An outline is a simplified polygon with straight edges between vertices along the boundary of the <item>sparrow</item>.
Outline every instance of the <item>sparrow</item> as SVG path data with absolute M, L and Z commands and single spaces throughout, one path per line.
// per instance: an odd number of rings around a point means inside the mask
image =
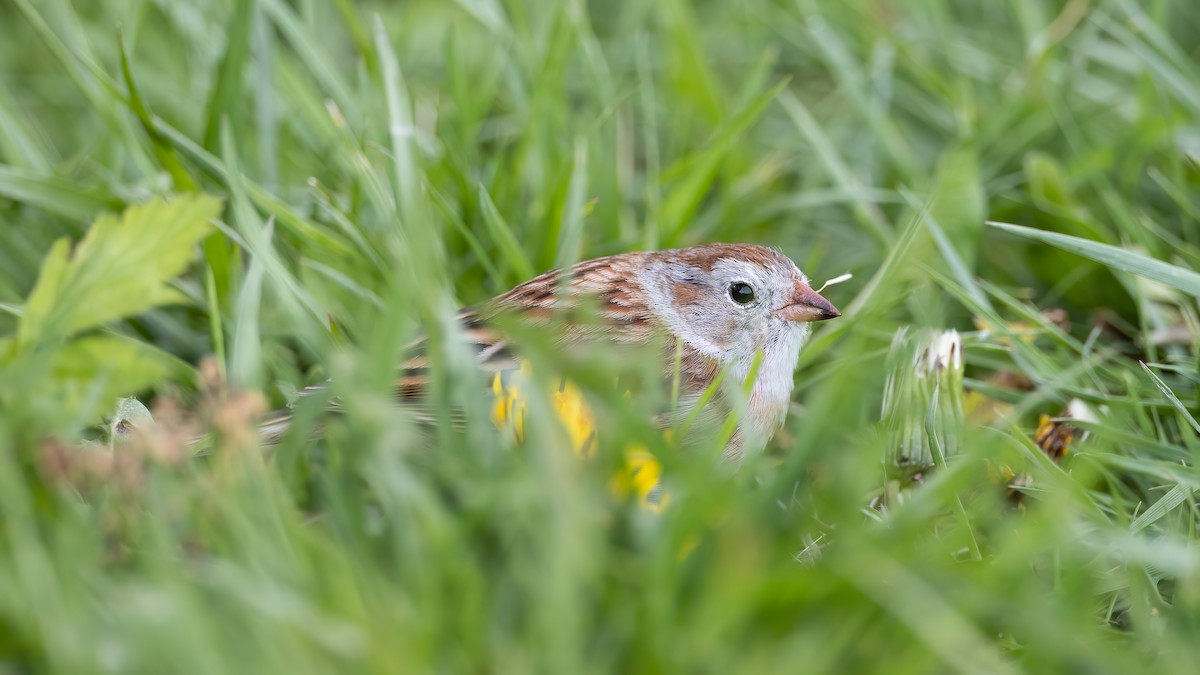
M 517 358 L 496 319 L 503 313 L 539 326 L 588 302 L 598 309 L 598 321 L 565 326 L 554 333 L 557 343 L 565 349 L 598 341 L 642 346 L 666 337 L 661 376 L 679 384 L 678 410 L 685 414 L 698 403 L 720 374 L 747 385 L 747 410 L 724 450 L 724 458 L 735 461 L 766 444 L 784 421 L 791 398 L 798 355 L 810 333 L 812 323 L 841 316 L 835 306 L 815 291 L 795 263 L 779 251 L 759 245 L 720 243 L 657 251 L 625 253 L 583 261 L 567 268 L 550 270 L 519 285 L 476 308 L 458 314 L 463 339 L 473 347 L 480 367 L 487 374 L 516 369 Z M 404 402 L 420 400 L 428 382 L 428 358 L 417 354 L 401 364 L 395 395 Z M 286 429 L 287 414 L 269 420 L 263 427 L 263 438 L 279 438 Z M 319 384 L 302 392 L 312 393 L 324 387 Z M 745 382 L 754 370 L 754 383 Z

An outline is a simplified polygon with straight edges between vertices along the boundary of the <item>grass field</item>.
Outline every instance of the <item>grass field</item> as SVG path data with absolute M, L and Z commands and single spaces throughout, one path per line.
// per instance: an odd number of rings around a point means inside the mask
M 0 673 L 180 672 L 1193 673 L 1200 671 L 1200 549 L 1197 545 L 1200 435 L 1200 164 L 1200 6 L 1192 0 L 794 0 L 433 0 L 404 2 L 11 0 L 0 12 Z M 595 256 L 715 241 L 759 242 L 781 248 L 817 282 L 851 272 L 854 277 L 824 291 L 845 316 L 822 324 L 801 355 L 792 415 L 766 451 L 730 473 L 711 447 L 679 451 L 658 436 L 646 414 L 662 391 L 623 396 L 609 385 L 613 373 L 636 375 L 648 364 L 601 352 L 584 363 L 561 356 L 537 333 L 517 337 L 537 373 L 566 373 L 586 395 L 600 430 L 595 458 L 575 458 L 548 395 L 530 392 L 523 441 L 495 429 L 491 398 L 457 341 L 452 315 L 548 268 Z M 432 428 L 392 405 L 393 368 L 418 333 L 432 336 Z M 300 400 L 295 429 L 268 454 L 256 447 L 254 417 L 328 377 L 344 412 L 329 416 L 324 395 Z M 654 450 L 670 499 L 649 509 L 627 483 L 630 447 Z M 126 395 L 150 404 L 158 425 L 109 451 L 113 412 Z M 914 370 L 914 355 L 949 328 L 961 335 L 963 364 Z M 200 456 L 181 441 L 193 431 L 212 432 Z

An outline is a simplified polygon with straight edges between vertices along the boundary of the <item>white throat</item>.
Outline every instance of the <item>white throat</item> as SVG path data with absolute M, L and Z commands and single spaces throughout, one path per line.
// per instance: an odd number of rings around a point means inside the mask
M 794 384 L 794 374 L 800 350 L 809 335 L 810 327 L 808 323 L 787 323 L 773 331 L 772 344 L 763 347 L 763 358 L 749 398 L 750 417 L 743 423 L 747 428 L 749 447 L 762 447 L 785 420 Z M 735 368 L 743 382 L 753 362 L 752 357 L 744 366 L 738 364 Z

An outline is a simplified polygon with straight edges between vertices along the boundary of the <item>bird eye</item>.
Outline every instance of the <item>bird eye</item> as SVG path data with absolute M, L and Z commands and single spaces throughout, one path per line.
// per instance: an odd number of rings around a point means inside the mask
M 731 285 L 729 289 L 730 297 L 736 302 L 743 305 L 749 304 L 755 300 L 755 294 L 753 289 L 750 285 L 743 282 L 736 282 Z

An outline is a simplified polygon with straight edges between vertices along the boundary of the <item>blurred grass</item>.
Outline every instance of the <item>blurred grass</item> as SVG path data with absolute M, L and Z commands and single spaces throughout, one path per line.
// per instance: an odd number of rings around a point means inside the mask
M 1188 0 L 733 2 L 636 1 L 202 2 L 15 0 L 0 13 L 0 555 L 0 672 L 418 672 L 1195 672 L 1200 665 L 1200 555 L 1197 551 L 1197 310 L 1192 271 L 1200 265 L 1200 8 Z M 827 291 L 846 316 L 821 328 L 801 356 L 794 413 L 768 452 L 731 477 L 708 458 L 660 452 L 673 499 L 660 515 L 611 497 L 608 484 L 627 444 L 654 442 L 639 404 L 603 390 L 614 369 L 635 375 L 643 363 L 600 354 L 590 363 L 568 362 L 528 335 L 531 360 L 585 385 L 604 431 L 595 461 L 576 461 L 551 419 L 533 413 L 526 442 L 515 448 L 492 428 L 488 401 L 453 334 L 452 314 L 554 265 L 603 254 L 723 240 L 777 245 L 817 281 L 851 271 L 855 280 Z M 866 510 L 897 444 L 880 410 L 896 330 L 955 328 L 964 334 L 967 398 L 979 404 L 956 437 L 961 451 L 884 511 Z M 190 232 L 181 214 L 159 220 L 155 243 L 203 255 L 167 289 L 163 260 L 133 254 L 57 294 L 33 291 L 67 238 L 79 242 L 95 219 L 157 197 L 200 193 L 224 198 L 214 230 Z M 158 438 L 156 460 L 119 461 L 81 481 L 54 461 L 96 431 L 121 395 L 176 397 L 221 434 L 214 453 L 188 461 L 166 452 L 178 439 Z M 331 419 L 321 444 L 307 442 L 324 400 L 302 400 L 297 428 L 267 459 L 237 436 L 255 405 L 195 366 L 212 353 L 232 384 L 260 389 L 278 406 L 298 387 L 331 377 L 346 414 Z M 391 404 L 392 366 L 419 329 L 435 338 L 433 412 L 465 411 L 465 427 L 422 432 Z M 1040 414 L 1059 415 L 1073 398 L 1099 413 L 1058 463 L 1031 442 Z M 38 299 L 104 319 L 30 337 Z M 991 219 L 1116 247 L 1057 246 L 989 227 Z M 1019 507 L 1003 488 L 1012 475 L 1026 477 Z M 138 251 L 139 240 L 111 241 L 114 251 Z

